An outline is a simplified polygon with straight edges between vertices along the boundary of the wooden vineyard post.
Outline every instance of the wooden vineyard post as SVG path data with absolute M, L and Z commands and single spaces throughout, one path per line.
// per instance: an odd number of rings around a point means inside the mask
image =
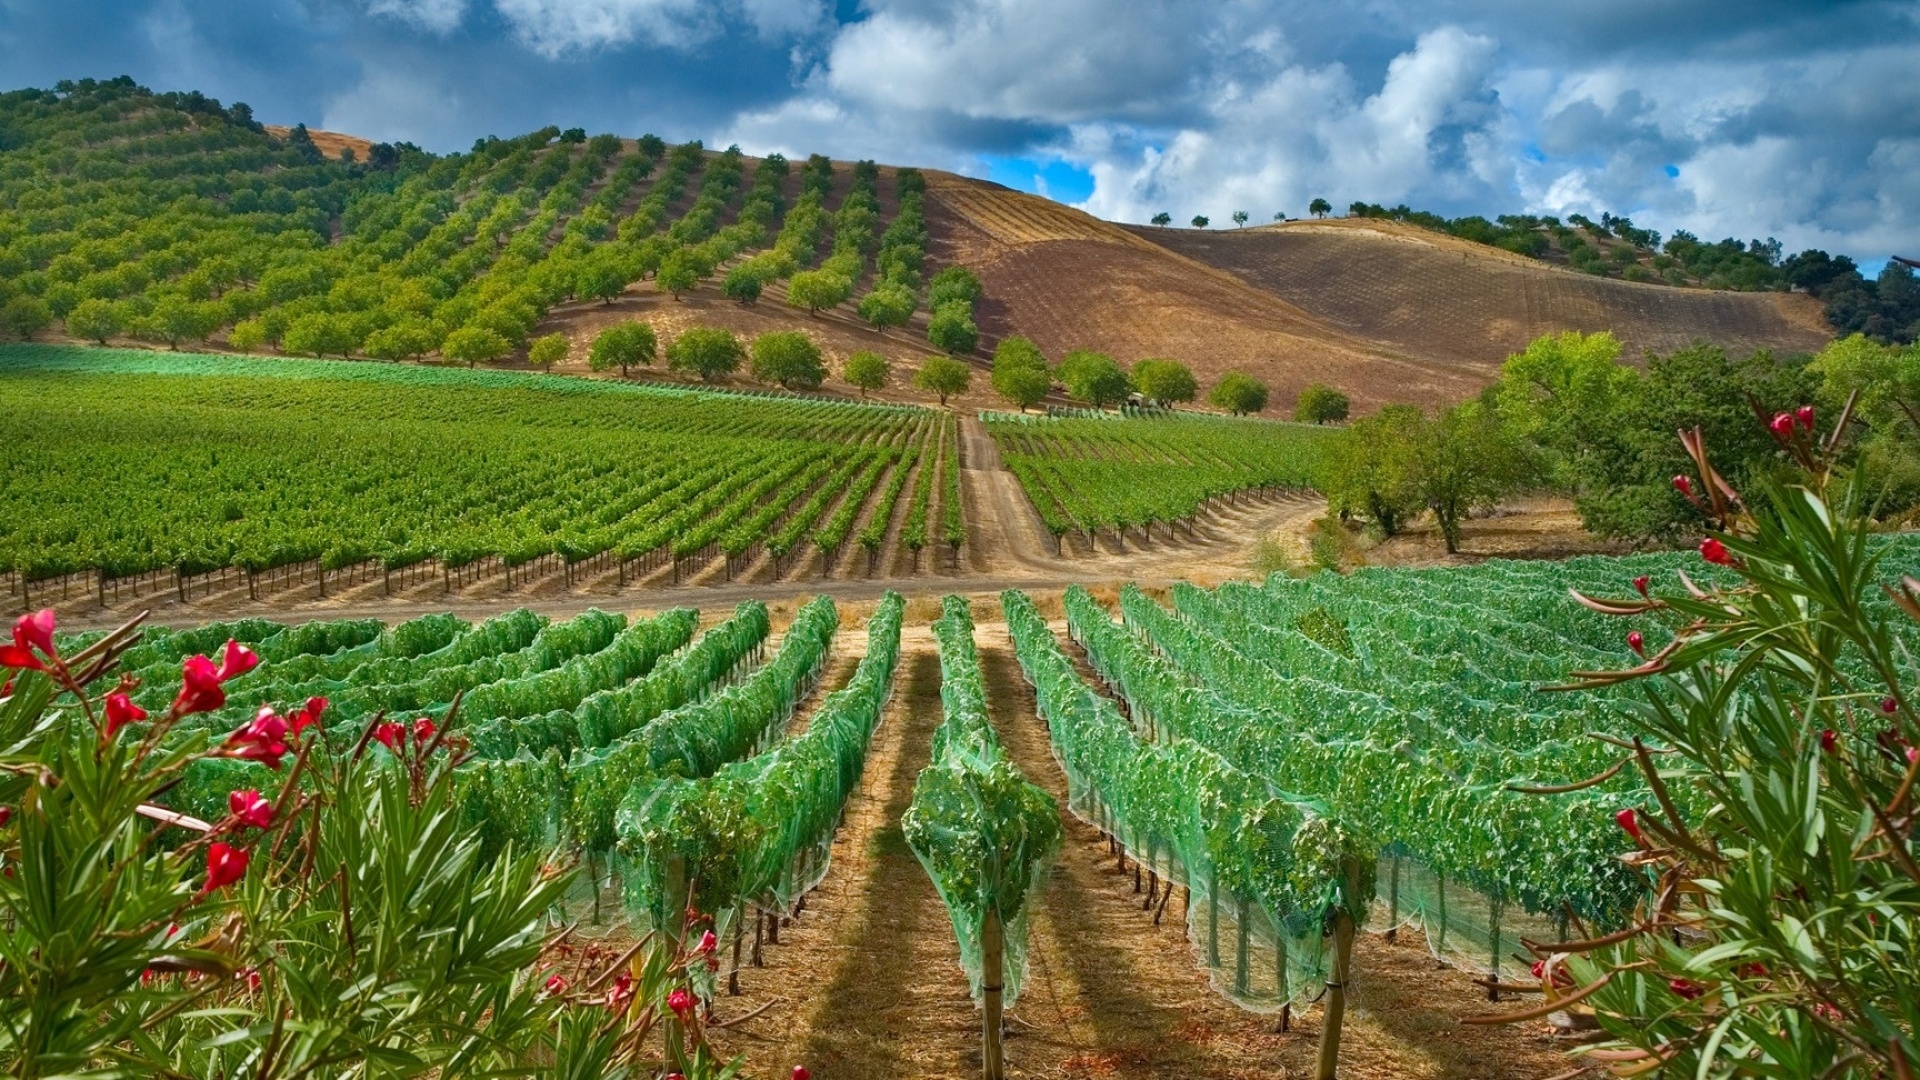
M 997 911 L 988 908 L 981 931 L 983 990 L 983 1080 L 1005 1080 L 1002 1040 L 1002 1005 L 1004 990 L 1004 949 L 1003 928 Z
M 1334 924 L 1335 950 L 1331 975 L 1326 987 L 1327 997 L 1314 1080 L 1335 1080 L 1340 1037 L 1349 975 L 1354 926 L 1350 915 L 1343 909 L 1336 913 Z
M 1389 925 L 1384 939 L 1390 944 L 1396 942 L 1399 919 L 1399 891 L 1400 859 L 1397 852 L 1391 857 L 1390 870 L 1390 905 Z

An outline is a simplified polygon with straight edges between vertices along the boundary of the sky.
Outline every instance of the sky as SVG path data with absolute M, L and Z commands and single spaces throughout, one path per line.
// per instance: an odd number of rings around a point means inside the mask
M 1341 208 L 1357 200 L 1457 214 L 1614 212 L 1666 234 L 1684 228 L 1705 239 L 1778 237 L 1790 252 L 1817 246 L 1877 267 L 1890 252 L 1920 257 L 1920 0 L 1342 0 L 577 0 L 0 0 L 0 87 L 49 86 L 62 78 L 132 76 L 142 84 L 249 102 L 259 117 L 453 152 L 488 134 L 511 135 L 550 124 L 795 155 L 813 152 L 946 169 L 988 178 L 1124 221 L 1205 214 L 1220 228 L 1239 209 L 1257 222 L 1302 215 L 1317 196 Z

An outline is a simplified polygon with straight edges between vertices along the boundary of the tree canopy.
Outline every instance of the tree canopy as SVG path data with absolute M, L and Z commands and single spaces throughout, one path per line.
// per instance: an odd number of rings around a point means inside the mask
M 596 372 L 618 367 L 623 377 L 629 374 L 630 367 L 637 365 L 650 365 L 655 358 L 657 345 L 655 333 L 648 324 L 636 321 L 617 324 L 608 328 L 596 336 L 589 353 L 589 368 Z
M 874 351 L 860 350 L 849 355 L 844 364 L 843 377 L 850 384 L 860 389 L 863 398 L 871 391 L 884 388 L 891 371 L 891 366 L 884 356 Z
M 1104 408 L 1124 402 L 1132 388 L 1126 373 L 1110 355 L 1092 350 L 1077 350 L 1067 354 L 1061 361 L 1057 375 L 1071 397 L 1093 408 Z
M 673 370 L 696 374 L 704 381 L 715 381 L 738 370 L 745 352 L 734 334 L 724 329 L 697 327 L 683 332 L 671 342 L 667 349 L 668 366 Z
M 1009 335 L 996 346 L 990 382 L 998 395 L 1024 412 L 1043 399 L 1052 386 L 1052 376 L 1045 357 L 1031 340 L 1019 335 Z
M 1145 398 L 1166 407 L 1194 401 L 1198 392 L 1197 380 L 1188 366 L 1175 360 L 1160 358 L 1145 358 L 1135 364 L 1131 373 L 1132 387 Z
M 964 362 L 947 357 L 935 356 L 925 361 L 913 379 L 916 387 L 936 394 L 944 407 L 949 396 L 965 392 L 971 384 L 971 367 Z
M 799 331 L 780 331 L 762 334 L 754 340 L 751 351 L 753 376 L 762 382 L 777 383 L 787 389 L 817 390 L 825 380 L 826 370 L 821 351 L 811 338 Z
M 1314 383 L 1304 388 L 1297 399 L 1294 418 L 1298 422 L 1321 424 L 1346 420 L 1351 409 L 1348 396 L 1323 383 Z
M 936 308 L 928 326 L 928 339 L 935 346 L 949 353 L 971 353 L 978 345 L 978 330 L 973 320 L 970 306 L 966 301 L 953 300 Z
M 1236 415 L 1246 415 L 1260 412 L 1266 407 L 1269 391 L 1265 384 L 1241 372 L 1229 371 L 1220 379 L 1209 393 L 1208 400 L 1210 404 Z

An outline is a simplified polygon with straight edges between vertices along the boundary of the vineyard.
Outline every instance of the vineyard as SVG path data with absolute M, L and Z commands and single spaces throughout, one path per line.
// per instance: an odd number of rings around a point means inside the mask
M 966 536 L 956 488 L 958 442 L 950 416 L 917 408 L 688 391 L 600 381 L 461 370 L 30 347 L 0 349 L 1 495 L 14 510 L 0 526 L 0 563 L 14 598 L 30 605 L 36 585 L 105 602 L 125 591 L 179 592 L 219 587 L 210 574 L 255 597 L 299 573 L 363 588 L 452 587 L 502 577 L 510 590 L 545 577 L 573 585 L 718 576 L 812 574 L 850 566 L 874 573 L 889 550 L 959 549 Z
M 1197 416 L 1082 418 L 1062 418 L 990 413 L 986 424 L 1007 468 L 1015 475 L 1059 549 L 1061 537 L 1079 533 L 1090 545 L 1096 533 L 1110 529 L 1123 545 L 1129 529 L 1139 529 L 1143 540 L 1150 540 L 1155 526 L 1163 527 L 1171 539 L 1175 527 L 1217 500 L 1311 487 L 1318 474 L 1320 446 L 1326 432 L 1309 426 Z

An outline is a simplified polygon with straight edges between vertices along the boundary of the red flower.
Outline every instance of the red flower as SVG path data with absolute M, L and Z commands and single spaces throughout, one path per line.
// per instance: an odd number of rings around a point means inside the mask
M 115 692 L 106 696 L 104 704 L 105 726 L 102 733 L 104 739 L 112 740 L 120 729 L 128 724 L 144 720 L 149 716 L 146 711 L 133 703 L 129 696 L 123 692 Z
M 216 675 L 217 679 L 222 682 L 248 673 L 258 665 L 259 659 L 256 653 L 231 638 L 226 644 L 222 663 Z
M 225 692 L 221 686 L 217 667 L 205 655 L 196 655 L 183 662 L 181 687 L 172 706 L 172 712 L 179 717 L 213 711 L 223 706 L 226 700 Z
M 633 976 L 624 972 L 617 977 L 607 993 L 606 1000 L 607 1007 L 614 1009 L 621 1008 L 632 993 Z
M 1763 978 L 1768 975 L 1768 970 L 1764 963 L 1758 962 L 1750 962 L 1736 967 L 1736 974 L 1743 978 L 1754 979 Z
M 804 1066 L 796 1065 L 793 1069 L 791 1076 L 791 1080 L 810 1080 L 811 1074 Z
M 1544 978 L 1545 970 L 1545 960 L 1537 960 L 1531 965 L 1530 972 L 1536 980 L 1540 980 Z
M 1768 427 L 1772 435 L 1779 441 L 1783 443 L 1789 442 L 1793 434 L 1794 422 L 1792 416 L 1787 413 L 1783 412 L 1775 415 L 1769 423 Z
M 273 816 L 273 804 L 262 797 L 259 791 L 252 789 L 232 791 L 229 795 L 228 800 L 230 812 L 244 825 L 259 829 L 265 829 L 271 825 Z
M 1832 729 L 1824 729 L 1820 735 L 1820 743 L 1822 751 L 1828 753 L 1834 753 L 1837 747 L 1837 733 Z
M 249 993 L 258 993 L 261 987 L 261 976 L 259 970 L 254 967 L 245 967 L 235 973 L 235 978 L 244 981 Z
M 202 895 L 209 894 L 242 878 L 246 871 L 250 857 L 246 850 L 233 847 L 223 842 L 216 841 L 209 845 L 207 856 L 207 877 L 202 889 Z
M 1709 537 L 1700 543 L 1699 552 L 1704 560 L 1712 564 L 1720 566 L 1733 566 L 1735 559 L 1722 542 L 1716 538 Z
M 556 974 L 545 981 L 545 989 L 548 994 L 557 996 L 566 992 L 569 983 L 563 976 Z
M 280 759 L 289 751 L 285 741 L 289 731 L 288 721 L 274 713 L 271 706 L 263 705 L 253 721 L 232 733 L 225 742 L 224 756 L 259 761 L 277 771 L 280 767 Z
M 1823 1002 L 1817 1002 L 1811 1008 L 1815 1016 L 1836 1024 L 1843 1022 L 1844 1016 L 1839 1010 L 1830 1004 Z
M 56 657 L 53 637 L 56 621 L 54 610 L 49 608 L 20 617 L 14 625 L 11 645 L 0 645 L 0 666 L 34 670 L 45 670 L 45 664 L 33 655 L 35 650 L 49 658 Z
M 431 741 L 437 729 L 433 721 L 426 717 L 420 717 L 413 722 L 412 733 L 415 743 L 422 746 Z
M 1627 643 L 1630 649 L 1637 654 L 1644 656 L 1644 641 L 1643 636 L 1640 631 L 1635 630 L 1628 633 L 1627 638 Z
M 684 988 L 676 988 L 668 996 L 666 1001 L 668 1008 L 674 1012 L 684 1024 L 689 1021 L 696 1005 L 696 1000 L 692 994 Z
M 1898 711 L 1899 705 L 1898 701 L 1893 697 L 1890 696 L 1883 699 L 1880 703 L 1880 709 L 1884 714 L 1891 715 Z
M 711 954 L 717 947 L 717 938 L 712 930 L 707 930 L 700 938 L 696 948 L 696 953 L 700 955 Z
M 1687 979 L 1676 978 L 1669 981 L 1669 988 L 1677 995 L 1686 1000 L 1692 1000 L 1701 996 L 1704 992 L 1703 988 Z
M 1650 578 L 1646 575 L 1642 575 L 1633 579 L 1633 585 L 1637 592 L 1644 597 L 1648 596 L 1649 592 Z
M 397 756 L 402 753 L 402 745 L 407 731 L 402 724 L 392 721 L 379 723 L 374 729 L 373 738 Z
M 0 827 L 4 827 L 9 822 L 13 812 L 10 806 L 0 805 Z
M 1809 431 L 1813 430 L 1815 418 L 1815 408 L 1811 405 L 1802 405 L 1795 412 L 1795 417 L 1800 426 Z
M 1644 843 L 1642 832 L 1637 820 L 1637 812 L 1633 809 L 1629 808 L 1619 811 L 1615 816 L 1615 822 L 1637 843 Z
M 1684 496 L 1692 497 L 1693 491 L 1691 479 L 1684 475 L 1676 475 L 1673 479 L 1672 483 L 1675 489 Z
M 328 698 L 316 696 L 308 699 L 304 706 L 293 718 L 291 728 L 292 733 L 296 738 L 306 727 L 318 724 L 322 715 L 328 704 Z

